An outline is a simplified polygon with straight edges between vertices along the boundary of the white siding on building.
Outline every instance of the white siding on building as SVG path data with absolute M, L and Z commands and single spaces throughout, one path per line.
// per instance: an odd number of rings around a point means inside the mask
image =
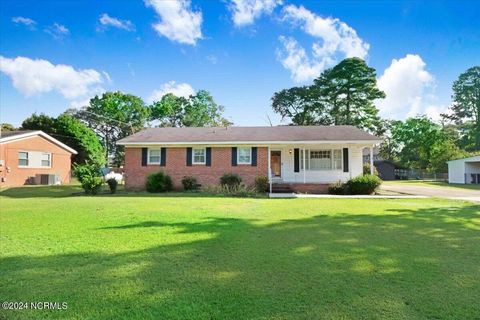
M 363 170 L 363 146 L 350 146 L 326 144 L 324 145 L 314 145 L 302 146 L 296 145 L 272 146 L 270 150 L 280 150 L 282 153 L 282 174 L 281 181 L 291 183 L 303 183 L 305 178 L 305 183 L 331 183 L 339 181 L 347 181 L 351 178 L 362 174 Z M 303 148 L 313 150 L 329 150 L 342 149 L 346 147 L 349 147 L 349 168 L 349 172 L 343 172 L 343 169 L 337 170 L 307 170 L 304 175 L 304 170 L 300 168 L 300 172 L 294 172 L 294 149 L 299 148 L 301 153 L 303 152 Z
M 448 175 L 449 183 L 456 183 L 460 184 L 471 183 L 471 174 L 480 174 L 480 156 L 471 157 L 463 159 L 453 160 L 448 162 Z

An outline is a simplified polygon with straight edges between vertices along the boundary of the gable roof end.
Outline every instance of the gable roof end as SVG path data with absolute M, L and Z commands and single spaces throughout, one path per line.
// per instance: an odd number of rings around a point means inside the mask
M 2 132 L 2 136 L 0 138 L 0 144 L 4 144 L 18 140 L 30 138 L 36 136 L 40 136 L 64 149 L 69 152 L 73 154 L 77 154 L 78 152 L 70 147 L 49 135 L 42 131 L 38 130 L 39 131 L 18 131 Z

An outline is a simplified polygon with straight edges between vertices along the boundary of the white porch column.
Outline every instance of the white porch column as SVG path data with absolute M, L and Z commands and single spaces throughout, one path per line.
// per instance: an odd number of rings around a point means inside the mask
M 303 149 L 303 182 L 305 185 L 306 181 L 306 159 L 305 146 Z
M 271 169 L 271 155 L 270 146 L 268 146 L 268 156 L 267 154 L 268 162 L 268 171 L 267 175 L 269 183 L 269 193 L 272 193 L 272 186 Z
M 368 149 L 370 149 L 370 174 L 373 175 L 374 173 L 374 167 L 373 152 L 373 148 L 372 146 Z

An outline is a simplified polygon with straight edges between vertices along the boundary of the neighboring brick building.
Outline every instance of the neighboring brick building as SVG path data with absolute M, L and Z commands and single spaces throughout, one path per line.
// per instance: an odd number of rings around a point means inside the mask
M 251 185 L 258 175 L 268 176 L 271 185 L 288 185 L 291 189 L 303 192 L 325 192 L 327 184 L 341 180 L 345 181 L 362 173 L 362 158 L 363 148 L 373 149 L 374 145 L 381 143 L 380 139 L 352 126 L 280 126 L 272 127 L 187 128 L 149 128 L 118 141 L 117 144 L 125 146 L 125 174 L 126 188 L 132 190 L 145 190 L 146 177 L 150 173 L 162 170 L 172 177 L 175 189 L 181 189 L 181 179 L 185 176 L 195 176 L 201 185 L 218 185 L 220 177 L 225 173 L 238 173 L 246 185 Z
M 0 139 L 0 187 L 5 187 L 18 186 L 30 184 L 62 184 L 70 182 L 71 174 L 71 155 L 78 153 L 71 148 L 45 133 L 41 131 L 8 131 L 2 133 Z

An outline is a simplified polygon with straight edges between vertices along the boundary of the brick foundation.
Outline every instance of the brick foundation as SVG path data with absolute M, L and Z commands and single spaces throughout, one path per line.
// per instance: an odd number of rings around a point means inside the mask
M 176 190 L 182 190 L 181 179 L 185 176 L 194 176 L 202 186 L 213 185 L 218 185 L 220 177 L 225 173 L 236 173 L 242 178 L 244 185 L 253 185 L 256 176 L 261 175 L 267 175 L 268 169 L 268 149 L 265 147 L 258 147 L 257 156 L 257 166 L 245 165 L 240 164 L 236 166 L 231 165 L 231 147 L 212 147 L 211 166 L 201 165 L 186 166 L 186 148 L 178 147 L 166 148 L 166 166 L 154 165 L 141 166 L 142 148 L 126 148 L 125 149 L 125 186 L 127 190 L 144 190 L 147 177 L 149 173 L 163 171 L 169 175 L 172 179 Z
M 291 190 L 297 193 L 316 194 L 327 194 L 328 190 L 329 184 L 321 184 L 305 183 L 307 184 L 299 183 L 294 183 L 290 184 L 287 184 Z

